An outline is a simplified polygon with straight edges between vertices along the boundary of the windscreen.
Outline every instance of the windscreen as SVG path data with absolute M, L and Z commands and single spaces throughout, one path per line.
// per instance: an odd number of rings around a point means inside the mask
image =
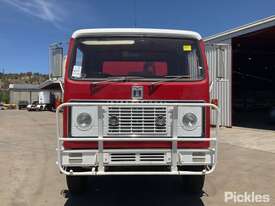
M 180 76 L 183 76 L 182 81 L 189 80 L 201 80 L 204 76 L 204 72 L 199 48 L 197 40 L 186 39 L 139 37 L 120 38 L 84 38 L 76 40 L 76 45 L 73 51 L 73 55 L 71 60 L 70 73 L 72 79 L 103 79 L 111 77 L 117 77 L 130 76 L 143 78 L 144 80 L 168 78 Z

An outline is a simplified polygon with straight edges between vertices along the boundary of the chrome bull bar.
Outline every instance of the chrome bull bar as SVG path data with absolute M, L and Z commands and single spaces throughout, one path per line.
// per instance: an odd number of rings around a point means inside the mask
M 209 103 L 148 103 L 121 103 L 83 102 L 69 102 L 61 104 L 57 107 L 56 111 L 57 145 L 57 163 L 60 172 L 66 175 L 113 175 L 201 175 L 208 174 L 212 173 L 215 169 L 217 162 L 218 143 L 219 117 L 220 110 L 216 105 Z M 177 118 L 174 118 L 175 115 L 173 115 L 172 124 L 172 137 L 166 138 L 167 137 L 159 138 L 138 138 L 140 137 L 118 138 L 120 137 L 115 138 L 103 137 L 103 120 L 100 116 L 98 120 L 99 122 L 99 134 L 97 138 L 90 138 L 62 137 L 60 130 L 60 111 L 64 108 L 73 106 L 97 106 L 102 109 L 102 106 L 171 106 L 174 107 L 173 111 L 177 111 L 177 108 L 186 106 L 191 107 L 207 107 L 215 110 L 216 114 L 216 122 L 215 131 L 213 137 L 207 138 L 195 138 L 197 137 L 189 138 L 178 138 L 177 133 Z M 104 159 L 104 153 L 103 142 L 109 142 L 107 141 L 117 142 L 121 142 L 140 141 L 144 142 L 148 141 L 167 142 L 172 142 L 171 155 L 171 171 L 105 171 L 103 157 Z M 98 163 L 99 164 L 92 167 L 91 171 L 85 171 L 81 172 L 70 170 L 69 171 L 62 165 L 62 161 L 61 157 L 64 150 L 63 145 L 63 141 L 88 142 L 98 142 L 97 153 L 97 159 Z M 206 168 L 201 171 L 182 171 L 178 170 L 177 157 L 178 153 L 177 142 L 210 142 L 211 148 L 208 148 L 210 152 L 214 153 L 214 158 L 211 164 L 211 167 L 207 166 Z M 195 152 L 198 149 L 194 149 Z M 96 172 L 96 166 L 98 167 Z

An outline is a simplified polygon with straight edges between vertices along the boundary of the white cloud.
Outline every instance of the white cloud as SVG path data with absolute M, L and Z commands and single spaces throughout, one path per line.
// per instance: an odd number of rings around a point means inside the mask
M 62 17 L 64 16 L 64 12 L 58 4 L 59 3 L 48 0 L 23 0 L 25 1 L 19 0 L 2 0 L 6 3 L 30 15 L 51 23 L 57 27 L 60 27 L 59 24 L 63 19 Z

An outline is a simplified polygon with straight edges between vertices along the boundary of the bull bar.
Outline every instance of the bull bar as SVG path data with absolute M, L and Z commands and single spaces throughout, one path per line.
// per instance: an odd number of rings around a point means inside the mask
M 218 143 L 219 117 L 220 110 L 216 105 L 209 103 L 165 103 L 127 103 L 120 103 L 88 102 L 68 102 L 62 104 L 57 107 L 56 112 L 57 145 L 56 152 L 57 150 L 57 161 L 56 163 L 61 173 L 68 175 L 86 176 L 87 175 L 203 175 L 212 173 L 215 169 L 217 162 Z M 204 138 L 199 138 L 195 137 L 189 138 L 178 138 L 176 124 L 177 126 L 177 120 L 173 114 L 172 125 L 172 137 L 150 138 L 129 137 L 123 138 L 115 137 L 117 138 L 103 137 L 103 119 L 99 116 L 99 133 L 98 137 L 89 138 L 67 137 L 62 136 L 60 130 L 60 111 L 66 107 L 79 106 L 97 106 L 98 108 L 102 108 L 102 106 L 138 106 L 172 106 L 174 110 L 180 107 L 188 106 L 189 107 L 207 107 L 214 110 L 216 114 L 215 128 L 214 137 Z M 103 143 L 110 141 L 115 142 L 128 141 L 126 142 L 135 141 L 135 142 L 140 141 L 144 142 L 148 141 L 167 142 L 172 142 L 171 153 L 171 171 L 105 171 L 104 166 L 104 150 Z M 98 146 L 96 150 L 98 166 L 97 164 L 92 167 L 91 171 L 85 171 L 81 172 L 70 169 L 69 172 L 63 164 L 62 166 L 62 155 L 65 150 L 63 147 L 63 141 L 88 142 L 97 142 Z M 178 152 L 177 143 L 179 142 L 209 142 L 209 148 L 207 149 L 213 156 L 210 166 L 208 165 L 201 171 L 180 171 L 178 168 Z M 198 149 L 186 149 L 187 152 L 198 151 Z M 185 149 L 179 149 L 184 152 Z

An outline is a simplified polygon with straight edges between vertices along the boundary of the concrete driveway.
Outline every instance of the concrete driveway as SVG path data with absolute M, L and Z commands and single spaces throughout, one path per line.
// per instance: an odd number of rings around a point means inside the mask
M 55 164 L 56 155 L 55 150 L 55 118 L 54 113 L 46 112 L 0 111 L 0 169 L 1 173 L 0 180 L 0 206 L 15 206 L 64 205 L 68 206 L 103 205 L 159 205 L 186 205 L 190 206 L 211 205 L 275 205 L 275 132 L 271 131 L 236 128 L 229 129 L 223 128 L 220 133 L 219 161 L 217 170 L 206 178 L 204 193 L 200 195 L 192 196 L 184 193 L 178 177 L 169 177 L 163 176 L 153 177 L 149 176 L 129 177 L 108 177 L 90 178 L 90 188 L 84 195 L 77 197 L 72 196 L 66 191 L 65 179 L 63 175 L 59 174 Z M 225 194 L 243 195 L 244 193 L 258 195 L 268 195 L 270 201 L 258 203 L 236 203 L 232 200 L 225 202 L 224 198 Z

